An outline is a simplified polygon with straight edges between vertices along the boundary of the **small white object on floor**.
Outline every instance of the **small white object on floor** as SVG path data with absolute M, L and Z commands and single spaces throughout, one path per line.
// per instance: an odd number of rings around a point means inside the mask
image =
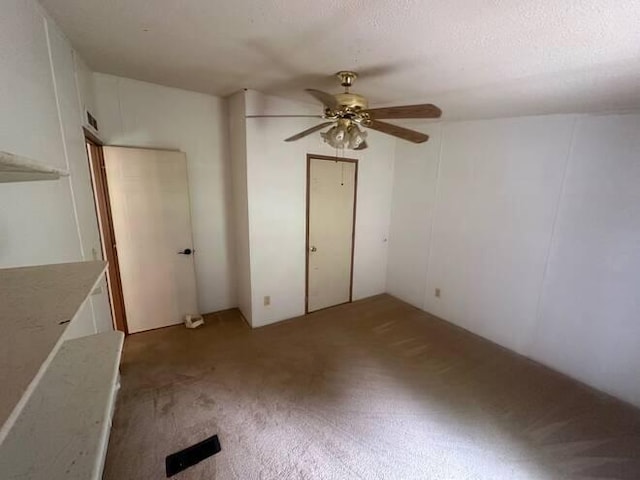
M 187 328 L 196 328 L 204 324 L 204 321 L 202 316 L 201 315 L 197 315 L 187 314 L 186 316 L 185 314 L 185 319 L 184 323 Z

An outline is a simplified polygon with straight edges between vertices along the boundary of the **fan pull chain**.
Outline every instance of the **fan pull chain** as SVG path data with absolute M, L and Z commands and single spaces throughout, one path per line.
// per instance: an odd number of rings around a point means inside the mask
M 341 186 L 344 186 L 344 162 L 342 162 L 341 171 Z M 340 149 L 336 147 L 336 151 L 335 158 L 336 158 L 335 162 L 337 163 L 340 161 L 339 158 L 339 151 Z M 342 158 L 344 158 L 344 148 L 340 150 L 342 150 Z

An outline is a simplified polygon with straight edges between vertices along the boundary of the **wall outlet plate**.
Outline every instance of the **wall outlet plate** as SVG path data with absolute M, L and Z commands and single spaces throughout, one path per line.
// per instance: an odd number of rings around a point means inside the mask
M 271 302 L 270 296 L 264 296 L 264 306 L 269 306 Z
M 441 289 L 439 288 L 435 288 L 435 297 L 440 298 L 441 296 Z

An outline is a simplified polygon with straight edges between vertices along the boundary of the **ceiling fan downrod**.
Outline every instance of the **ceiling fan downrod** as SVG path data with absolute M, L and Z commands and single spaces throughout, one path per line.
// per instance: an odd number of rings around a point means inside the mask
M 352 71 L 340 71 L 335 75 L 341 80 L 341 84 L 345 89 L 345 93 L 349 93 L 349 88 L 353 87 L 353 83 L 357 78 L 357 74 Z

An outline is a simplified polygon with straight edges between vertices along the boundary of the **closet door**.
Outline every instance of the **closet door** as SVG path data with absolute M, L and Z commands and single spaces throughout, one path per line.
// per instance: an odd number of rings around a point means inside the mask
M 307 312 L 313 311 L 351 301 L 352 286 L 353 240 L 355 213 L 357 162 L 353 160 L 316 158 L 310 157 L 308 161 L 308 212 L 307 225 L 308 229 L 307 248 Z

